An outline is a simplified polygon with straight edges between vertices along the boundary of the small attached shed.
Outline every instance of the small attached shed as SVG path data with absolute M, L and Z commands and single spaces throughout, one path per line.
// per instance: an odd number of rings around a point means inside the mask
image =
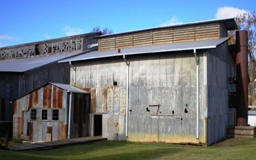
M 63 140 L 69 138 L 84 137 L 89 135 L 89 123 L 90 101 L 90 94 L 85 91 L 70 85 L 65 84 L 53 83 L 48 83 L 48 84 L 14 101 L 13 126 L 13 139 L 24 139 L 29 140 L 34 142 L 43 141 L 52 141 Z

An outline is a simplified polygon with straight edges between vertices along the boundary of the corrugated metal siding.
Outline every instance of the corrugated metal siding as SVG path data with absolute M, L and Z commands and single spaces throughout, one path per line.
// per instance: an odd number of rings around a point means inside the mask
M 34 70 L 23 73 L 0 73 L 0 120 L 4 120 L 11 121 L 12 119 L 13 108 L 13 104 L 11 103 L 10 102 L 29 93 L 30 92 L 41 87 L 49 82 L 55 82 L 69 84 L 70 80 L 70 68 L 69 64 L 63 63 L 62 64 L 54 63 Z
M 23 96 L 28 93 L 36 89 L 41 87 L 49 82 L 53 82 L 60 83 L 69 84 L 70 78 L 70 68 L 69 64 L 62 64 L 54 63 L 31 71 L 20 74 L 18 81 L 19 81 L 19 87 L 18 89 L 19 97 Z
M 118 35 L 109 37 L 105 37 L 99 38 L 99 51 L 116 49 L 123 48 L 134 47 L 139 46 L 143 46 L 155 44 L 170 43 L 178 42 L 191 41 L 209 39 L 220 38 L 220 24 L 218 23 L 209 23 L 211 24 L 194 25 L 190 26 L 178 27 L 161 29 L 148 31 L 143 31 L 134 33 L 130 33 L 122 35 Z
M 30 140 L 35 142 L 40 141 L 53 141 L 66 139 L 67 135 L 67 93 L 66 91 L 58 88 L 50 84 L 49 84 L 19 99 L 14 102 L 13 125 L 13 138 L 18 139 L 22 138 L 24 136 L 28 136 Z M 52 109 L 59 109 L 59 115 L 58 120 L 52 120 Z M 31 120 L 30 113 L 31 115 L 31 109 L 36 109 L 36 120 Z M 47 120 L 42 120 L 42 111 L 43 109 L 47 110 Z
M 209 145 L 218 141 L 221 139 L 226 137 L 226 131 L 228 124 L 228 117 L 229 111 L 228 113 L 229 105 L 228 107 L 229 97 L 229 92 L 235 92 L 235 85 L 228 82 L 228 78 L 234 77 L 235 73 L 234 68 L 235 64 L 231 62 L 232 58 L 227 54 L 220 54 L 221 49 L 223 51 L 227 44 L 220 46 L 217 50 L 213 50 L 207 54 L 207 71 L 209 74 L 207 75 L 207 79 L 208 86 L 207 84 L 208 96 L 208 121 L 207 125 L 208 135 L 208 143 Z
M 73 102 L 71 126 L 71 132 L 70 136 L 71 138 L 84 137 L 89 136 L 90 130 L 90 118 L 89 120 L 90 114 L 90 98 L 89 94 L 73 94 Z
M 16 89 L 17 87 L 18 89 L 18 83 L 17 78 L 18 80 L 19 75 L 12 73 L 0 73 L 0 120 L 3 121 L 12 121 L 13 110 L 13 106 L 10 102 L 19 97 L 19 95 Z
M 154 142 L 191 143 L 197 143 L 196 137 L 196 108 L 195 101 L 196 97 L 195 74 L 195 59 L 192 52 L 185 52 L 181 53 L 174 53 L 156 54 L 133 56 L 129 56 L 127 60 L 131 61 L 130 67 L 129 100 L 129 122 L 128 141 Z M 91 88 L 91 95 L 92 109 L 94 114 L 103 114 L 103 137 L 107 137 L 110 140 L 125 140 L 125 130 L 126 74 L 126 65 L 122 58 L 116 58 L 114 59 L 103 59 L 74 63 L 77 69 L 75 74 L 71 70 L 71 82 L 73 85 L 76 74 L 76 85 L 82 88 Z M 201 143 L 206 143 L 205 119 L 207 110 L 203 101 L 204 96 L 200 96 L 200 127 L 199 134 Z M 201 95 L 205 95 L 204 84 L 206 80 L 204 75 L 205 59 L 201 53 L 198 53 L 200 60 L 200 91 Z M 158 112 L 155 112 L 153 107 L 149 105 L 160 105 Z M 113 86 L 113 81 L 117 81 L 117 86 Z M 148 106 L 150 112 L 145 111 Z M 186 114 L 185 109 L 188 111 Z

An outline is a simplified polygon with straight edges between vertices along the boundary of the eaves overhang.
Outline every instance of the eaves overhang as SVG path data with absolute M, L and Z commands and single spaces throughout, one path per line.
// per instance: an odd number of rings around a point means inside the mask
M 224 37 L 224 38 L 213 39 L 196 41 L 182 42 L 174 43 L 162 44 L 152 45 L 137 47 L 126 48 L 120 49 L 120 53 L 118 53 L 118 50 L 116 50 L 96 51 L 85 54 L 71 58 L 59 61 L 59 63 L 74 62 L 80 61 L 97 59 L 104 58 L 116 57 L 120 56 L 129 55 L 148 54 L 153 53 L 170 52 L 181 51 L 185 51 L 197 49 L 197 50 L 202 49 L 212 49 L 225 42 L 229 39 L 228 37 Z

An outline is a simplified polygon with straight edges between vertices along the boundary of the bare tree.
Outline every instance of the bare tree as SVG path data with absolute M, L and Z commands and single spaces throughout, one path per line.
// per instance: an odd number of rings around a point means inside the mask
M 248 65 L 249 77 L 250 81 L 248 86 L 249 98 L 250 99 L 252 100 L 252 105 L 256 105 L 256 69 L 256 58 L 255 54 L 256 34 L 256 17 L 255 12 L 251 12 L 253 13 L 246 13 L 239 15 L 235 18 L 239 30 L 247 30 L 248 32 L 248 57 L 249 61 Z M 229 35 L 230 41 L 229 39 L 229 44 L 235 44 L 235 31 L 230 31 L 228 37 Z
M 102 30 L 101 30 L 99 26 L 97 26 L 93 28 L 92 32 L 97 32 L 101 31 L 103 35 L 111 34 L 114 32 L 112 30 L 106 27 Z

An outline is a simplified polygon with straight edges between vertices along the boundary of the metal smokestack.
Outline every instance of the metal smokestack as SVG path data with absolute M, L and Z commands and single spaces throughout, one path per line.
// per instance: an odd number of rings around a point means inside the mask
M 247 31 L 237 31 L 236 34 L 237 56 L 236 54 L 236 70 L 237 90 L 237 98 L 238 102 L 237 105 L 237 126 L 247 126 L 248 108 L 248 35 Z

